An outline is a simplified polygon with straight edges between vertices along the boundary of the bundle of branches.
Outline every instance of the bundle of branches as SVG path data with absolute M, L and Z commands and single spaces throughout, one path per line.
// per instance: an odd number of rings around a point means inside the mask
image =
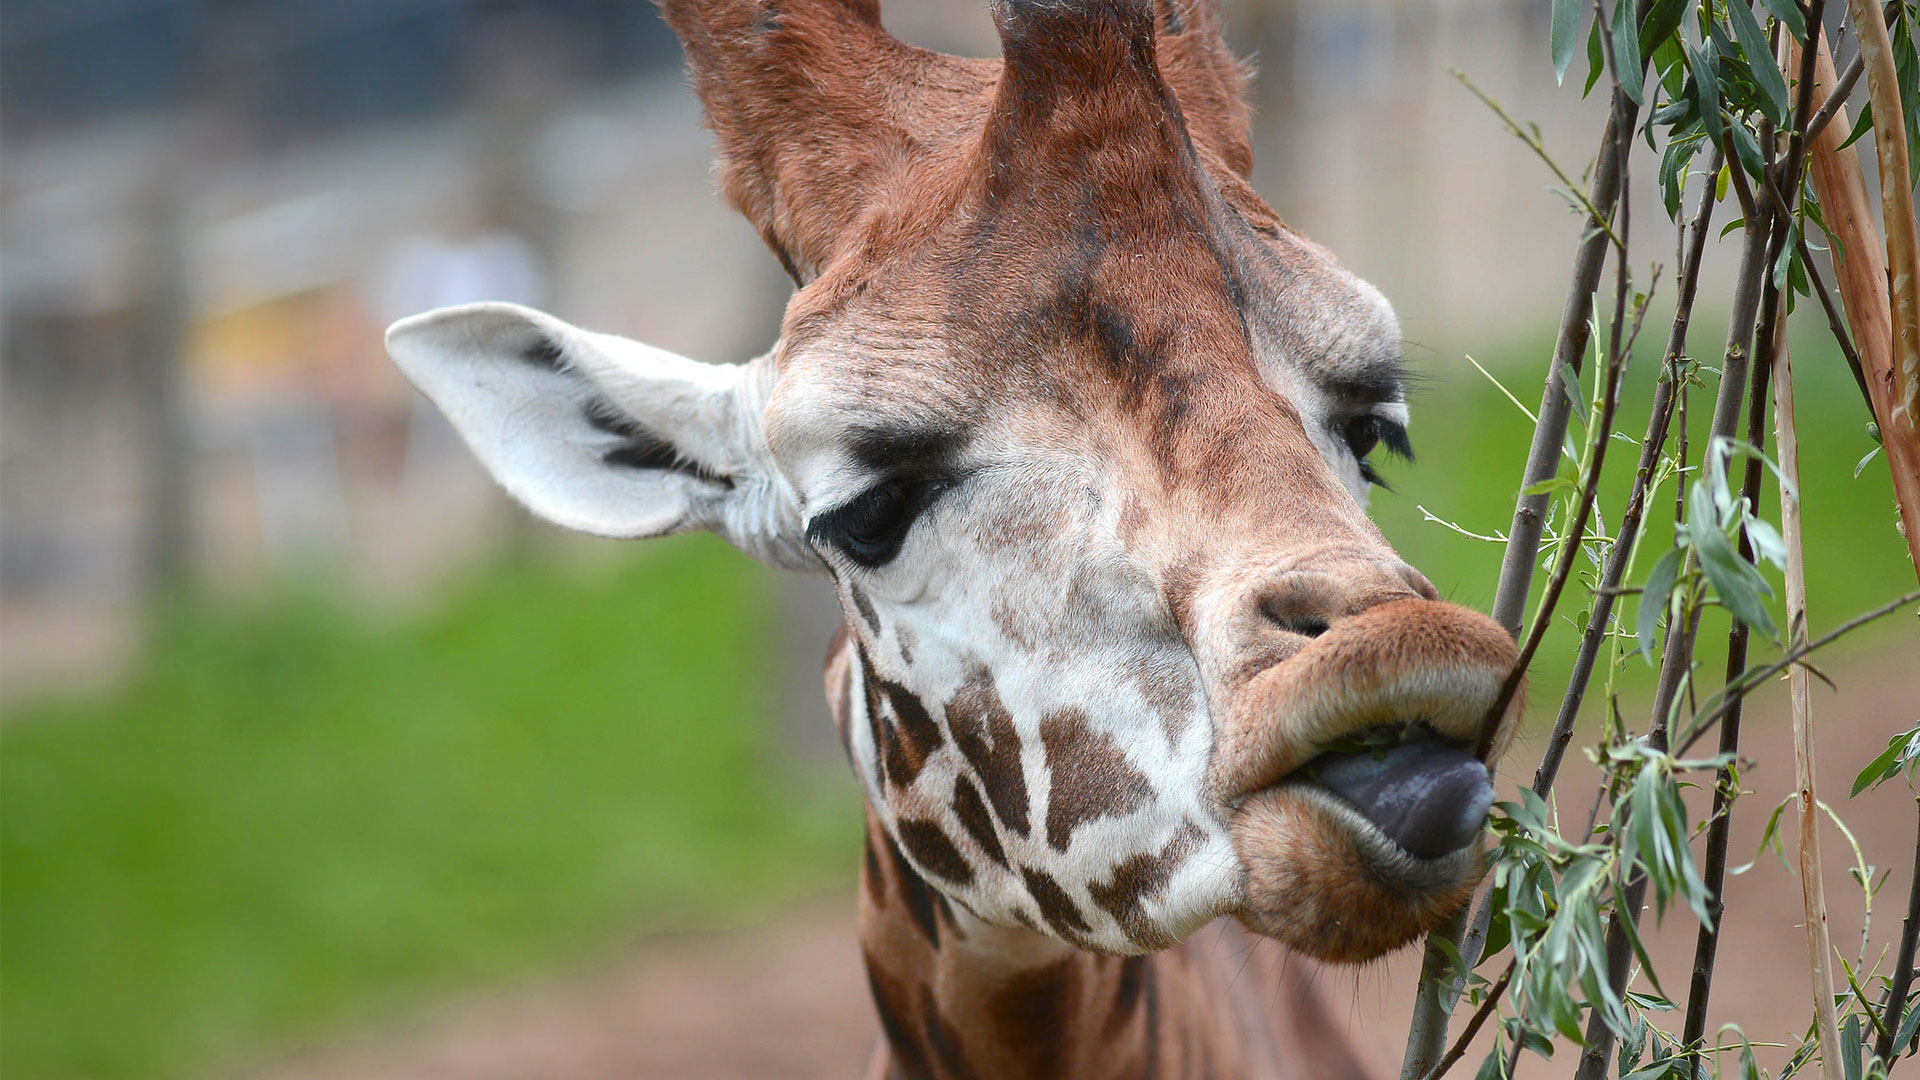
M 1523 645 L 1495 715 L 1503 712 L 1569 590 L 1584 597 L 1583 633 L 1533 785 L 1496 813 L 1493 864 L 1479 899 L 1430 940 L 1402 1077 L 1435 1079 L 1457 1066 L 1491 1019 L 1494 1045 L 1479 1066 L 1480 1078 L 1511 1077 L 1523 1052 L 1550 1055 L 1559 1039 L 1578 1044 L 1577 1079 L 1718 1076 L 1723 1049 L 1744 1077 L 1761 1075 L 1744 1035 L 1724 1048 L 1705 1029 L 1715 967 L 1746 694 L 1784 672 L 1792 689 L 1800 845 L 1812 1022 L 1781 1076 L 1818 1064 L 1826 1078 L 1884 1077 L 1920 1043 L 1911 975 L 1920 921 L 1920 854 L 1902 938 L 1893 955 L 1850 963 L 1836 988 L 1820 876 L 1808 686 L 1809 654 L 1871 620 L 1897 613 L 1909 619 L 1920 592 L 1908 592 L 1811 640 L 1806 627 L 1788 317 L 1796 308 L 1825 321 L 1874 417 L 1869 430 L 1890 473 L 1909 556 L 1920 569 L 1920 270 L 1912 191 L 1920 172 L 1920 75 L 1912 0 L 1850 0 L 1843 11 L 1812 0 L 1580 0 L 1553 0 L 1550 60 L 1563 80 L 1586 40 L 1587 88 L 1611 86 L 1610 116 L 1583 191 L 1553 166 L 1585 219 L 1505 551 L 1494 614 Z M 1622 386 L 1662 270 L 1649 260 L 1638 270 L 1629 171 L 1656 168 L 1665 218 L 1677 229 L 1674 310 L 1624 507 L 1600 507 L 1600 476 L 1620 432 Z M 1742 234 L 1723 349 L 1703 357 L 1688 346 L 1707 238 L 1717 230 Z M 1605 728 L 1590 752 L 1604 779 L 1581 813 L 1562 818 L 1555 782 L 1604 652 Z M 1652 907 L 1689 909 L 1699 925 L 1690 985 L 1673 998 L 1661 986 L 1638 930 L 1650 887 Z M 1658 666 L 1652 705 L 1639 725 L 1623 716 L 1612 674 L 1635 657 Z M 1920 756 L 1918 726 L 1861 773 L 1854 792 L 1910 771 Z M 1707 609 L 1723 608 L 1729 623 L 1724 672 L 1703 671 L 1694 655 Z M 1659 490 L 1673 485 L 1672 545 L 1657 551 L 1645 526 Z M 1713 811 L 1695 824 L 1680 793 L 1688 775 L 1712 778 Z M 1877 227 L 1854 144 L 1870 135 L 1882 198 Z M 1687 437 L 1689 396 L 1713 393 L 1705 444 Z M 1540 137 L 1467 82 L 1513 131 L 1552 166 Z M 1762 483 L 1771 472 L 1781 494 L 1778 526 L 1760 513 Z M 1866 102 L 1850 127 L 1844 102 L 1864 82 Z M 1654 1024 L 1649 1014 L 1671 1009 L 1681 1023 Z M 1852 58 L 1839 75 L 1829 57 L 1844 48 Z M 1537 567 L 1546 579 L 1528 613 Z M 1620 598 L 1638 593 L 1630 623 Z M 1769 578 L 1782 574 L 1783 609 Z

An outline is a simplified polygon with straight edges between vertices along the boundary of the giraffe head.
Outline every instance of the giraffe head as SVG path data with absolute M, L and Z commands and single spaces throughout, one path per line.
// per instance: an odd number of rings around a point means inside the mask
M 1251 189 L 1244 78 L 1204 0 L 998 0 L 1003 60 L 961 60 L 904 46 L 881 30 L 875 0 L 665 0 L 717 138 L 724 192 L 758 229 L 797 283 L 775 349 L 744 367 L 701 364 L 510 305 L 476 305 L 406 319 L 389 332 L 390 351 L 515 497 L 558 524 L 620 538 L 709 529 L 766 563 L 833 577 L 848 626 L 828 665 L 828 693 L 875 819 L 923 877 L 978 920 L 1036 930 L 1090 949 L 1131 954 L 1166 946 L 1223 913 L 1321 958 L 1364 960 L 1413 940 L 1462 902 L 1479 872 L 1478 836 L 1492 794 L 1485 765 L 1470 755 L 1515 652 L 1496 623 L 1447 602 L 1396 554 L 1363 512 L 1376 445 L 1408 453 L 1397 322 L 1383 296 L 1278 219 Z M 1492 723 L 1495 755 L 1510 738 L 1518 704 Z

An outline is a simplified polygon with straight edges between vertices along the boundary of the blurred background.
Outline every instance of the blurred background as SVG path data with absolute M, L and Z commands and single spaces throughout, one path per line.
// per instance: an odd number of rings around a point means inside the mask
M 744 361 L 772 343 L 789 289 L 776 263 L 712 190 L 709 144 L 673 38 L 645 0 L 5 0 L 0 5 L 0 1060 L 10 1080 L 367 1076 L 852 1076 L 874 1037 L 852 926 L 860 805 L 822 704 L 818 665 L 839 613 L 821 582 L 777 577 L 706 536 L 631 546 L 561 536 L 510 506 L 384 357 L 379 334 L 392 319 L 445 303 L 508 298 L 707 360 Z M 1535 402 L 1579 225 L 1542 165 L 1447 73 L 1455 65 L 1527 122 L 1576 176 L 1597 143 L 1605 103 L 1555 85 L 1546 58 L 1547 0 L 1229 0 L 1230 41 L 1257 60 L 1256 181 L 1278 210 L 1396 301 L 1420 382 L 1413 404 L 1419 465 L 1392 464 L 1374 511 L 1395 544 L 1456 600 L 1490 602 L 1499 548 L 1464 534 L 1505 530 L 1531 424 L 1492 380 Z M 1911 585 L 1882 463 L 1853 472 L 1870 447 L 1858 395 L 1811 308 L 1795 321 L 1816 632 Z M 1920 687 L 1911 628 L 1878 626 L 1832 658 L 1830 783 L 1841 784 L 1912 718 Z M 1723 1012 L 1785 1039 L 1805 1018 L 1766 986 L 1800 986 L 1792 878 L 1769 862 L 1735 884 L 1753 894 L 1752 974 L 1722 979 Z M 1380 1060 L 1397 1062 L 1414 968 L 1402 961 L 1315 976 Z M 983 2 L 888 0 L 888 27 L 913 43 L 974 56 L 996 51 Z M 1866 860 L 1896 867 L 1886 896 L 1903 898 L 1914 821 L 1903 790 L 1853 814 Z M 1693 351 L 1718 353 L 1730 253 L 1712 252 Z M 1665 231 L 1649 166 L 1633 177 L 1639 236 Z M 1756 805 L 1790 782 L 1788 757 L 1756 748 Z M 1836 871 L 1835 935 L 1860 933 L 1860 905 Z M 1661 326 L 1658 295 L 1633 401 L 1644 402 Z M 1760 703 L 1756 747 L 1785 745 L 1771 696 Z M 1569 650 L 1548 645 L 1535 685 L 1552 687 Z M 1629 666 L 1616 687 L 1630 705 L 1644 698 L 1644 675 Z M 1530 778 L 1537 743 L 1522 742 L 1506 772 Z M 1670 233 L 1639 250 L 1669 264 Z

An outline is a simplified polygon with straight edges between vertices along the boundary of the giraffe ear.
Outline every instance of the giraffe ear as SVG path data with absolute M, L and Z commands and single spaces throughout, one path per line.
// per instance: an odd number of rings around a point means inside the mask
M 386 334 L 389 353 L 408 378 L 442 410 L 482 462 L 509 493 L 536 514 L 563 527 L 614 538 L 643 538 L 699 529 L 714 531 L 759 560 L 788 568 L 818 570 L 818 561 L 806 544 L 792 490 L 770 461 L 760 427 L 764 399 L 772 376 L 767 366 L 704 364 L 624 338 L 585 331 L 543 313 L 509 304 L 487 303 L 442 309 L 397 322 Z

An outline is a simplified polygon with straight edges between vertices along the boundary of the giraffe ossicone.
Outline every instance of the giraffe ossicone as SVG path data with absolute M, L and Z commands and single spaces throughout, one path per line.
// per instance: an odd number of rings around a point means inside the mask
M 884 33 L 875 0 L 663 0 L 716 136 L 724 193 L 758 229 L 797 285 L 773 351 L 743 366 L 703 364 L 508 304 L 471 305 L 402 320 L 387 336 L 394 361 L 447 415 L 503 486 L 534 512 L 573 529 L 629 539 L 709 529 L 766 563 L 833 578 L 847 619 L 827 664 L 827 693 L 869 808 L 862 934 L 886 1037 L 883 1067 L 908 1076 L 1143 1075 L 1176 1052 L 1154 1032 L 1178 1029 L 1192 1067 L 1258 1075 L 1245 1024 L 1170 1006 L 1173 987 L 1205 983 L 1181 942 L 1223 915 L 1318 959 L 1364 961 L 1412 941 L 1464 903 L 1479 875 L 1490 766 L 1467 754 L 1493 722 L 1493 758 L 1506 748 L 1522 706 L 1487 719 L 1516 650 L 1488 617 L 1449 603 L 1396 555 L 1363 510 L 1376 446 L 1409 454 L 1397 321 L 1381 294 L 1283 223 L 1251 189 L 1243 69 L 1227 50 L 1210 0 L 999 0 L 1003 60 L 961 60 L 906 46 Z M 1036 1007 L 1059 1019 L 1046 1033 L 1020 1027 Z

